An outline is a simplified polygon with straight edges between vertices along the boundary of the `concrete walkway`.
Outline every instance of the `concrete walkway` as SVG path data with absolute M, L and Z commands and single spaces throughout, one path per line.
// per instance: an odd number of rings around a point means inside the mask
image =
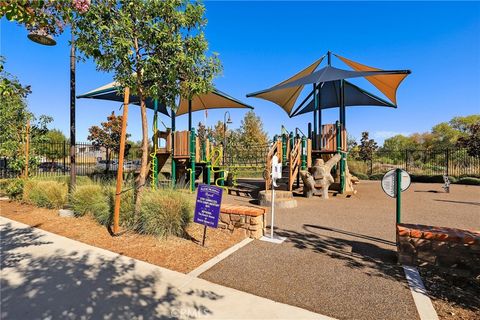
M 219 319 L 331 319 L 322 315 L 212 283 L 208 281 L 166 269 L 75 241 L 4 218 L 0 216 L 1 244 L 1 319 L 171 319 L 196 319 L 200 318 Z

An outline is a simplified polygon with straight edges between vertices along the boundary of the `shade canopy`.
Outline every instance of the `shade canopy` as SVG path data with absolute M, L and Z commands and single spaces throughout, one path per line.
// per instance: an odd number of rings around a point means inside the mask
M 205 94 L 197 95 L 192 99 L 192 112 L 201 110 L 221 108 L 248 108 L 252 109 L 254 108 L 214 88 L 212 91 Z M 78 98 L 87 98 L 123 102 L 123 95 L 119 94 L 120 87 L 117 82 L 113 82 L 76 97 Z M 186 114 L 189 112 L 188 107 L 188 100 L 181 98 L 176 115 Z M 165 105 L 159 103 L 157 107 L 157 111 L 165 115 L 170 116 Z M 154 99 L 150 98 L 146 98 L 146 107 L 150 109 L 154 110 Z M 136 105 L 140 105 L 140 99 L 135 95 L 130 95 L 130 102 Z
M 77 98 L 89 98 L 94 99 L 114 101 L 123 102 L 123 94 L 119 94 L 120 87 L 117 82 L 112 82 L 105 85 L 81 95 L 77 96 Z M 165 115 L 170 116 L 165 105 L 157 104 L 157 111 Z M 147 108 L 154 110 L 155 107 L 154 100 L 155 99 L 147 98 L 145 102 Z M 136 105 L 140 105 L 140 99 L 135 95 L 130 94 L 129 102 Z
M 397 90 L 402 81 L 407 77 L 410 72 L 407 69 L 407 72 L 395 74 L 386 75 L 382 75 L 366 76 L 365 78 L 371 83 L 395 104 L 397 104 L 396 95 Z M 358 63 L 335 54 L 335 56 L 341 60 L 353 69 L 357 71 L 377 71 L 382 70 L 377 68 L 371 67 Z
M 407 75 L 411 73 L 410 70 L 383 70 L 363 65 L 336 55 L 335 55 L 355 70 L 347 70 L 334 67 L 328 65 L 316 71 L 314 71 L 322 61 L 323 57 L 310 66 L 289 79 L 270 88 L 253 93 L 247 94 L 247 97 L 255 97 L 264 99 L 275 103 L 281 107 L 291 116 L 298 113 L 292 111 L 301 91 L 305 85 L 312 84 L 319 84 L 353 78 L 364 77 L 382 92 L 389 99 L 396 105 L 396 91 L 401 82 Z M 357 95 L 352 98 L 356 99 L 360 97 L 357 91 Z M 309 97 L 313 95 L 313 91 L 307 96 Z M 376 96 L 374 100 L 381 99 Z M 364 100 L 366 95 L 362 94 Z
M 227 108 L 246 108 L 253 109 L 253 107 L 242 102 L 224 93 L 219 90 L 214 88 L 212 91 L 205 94 L 197 95 L 194 96 L 191 101 L 191 110 L 192 112 L 210 109 Z M 189 111 L 189 100 L 181 98 L 176 114 L 177 115 L 187 114 Z
M 286 80 L 279 83 L 271 88 L 276 90 L 265 90 L 254 93 L 248 94 L 247 97 L 252 97 L 261 98 L 275 103 L 284 109 L 285 112 L 290 113 L 297 99 L 304 87 L 302 84 L 283 88 L 279 88 L 283 85 L 299 79 L 309 75 L 315 70 L 322 61 L 324 57 L 322 57 L 316 61 L 312 64 L 294 75 Z
M 344 100 L 345 106 L 375 106 L 396 108 L 396 105 L 372 94 L 345 80 L 344 83 Z M 317 96 L 318 106 L 319 109 L 326 109 L 340 107 L 340 80 L 335 81 L 330 81 L 319 85 Z M 309 103 L 302 108 L 294 111 L 291 115 L 291 117 L 315 111 L 315 102 L 312 98 Z

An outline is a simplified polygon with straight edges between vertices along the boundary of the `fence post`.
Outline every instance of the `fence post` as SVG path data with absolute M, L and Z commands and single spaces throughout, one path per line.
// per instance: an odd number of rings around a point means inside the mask
M 63 171 L 64 175 L 66 172 L 66 140 L 64 140 L 63 143 Z
M 449 149 L 446 149 L 445 157 L 446 167 L 446 176 L 449 176 L 449 152 L 450 154 Z
M 408 149 L 406 149 L 405 152 L 405 171 L 409 172 L 408 171 Z

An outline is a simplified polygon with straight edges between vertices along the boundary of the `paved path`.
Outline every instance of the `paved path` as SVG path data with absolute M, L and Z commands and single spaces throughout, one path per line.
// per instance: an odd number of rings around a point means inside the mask
M 312 312 L 256 296 L 126 257 L 37 229 L 0 217 L 1 243 L 1 319 L 167 319 L 171 318 L 192 319 L 204 318 L 215 319 L 329 319 Z
M 316 197 L 310 199 L 298 198 L 298 208 L 276 210 L 276 233 L 287 238 L 281 245 L 255 241 L 239 250 L 199 276 L 204 279 L 250 293 L 340 319 L 419 319 L 418 313 L 402 267 L 396 264 L 395 227 L 395 201 L 382 192 L 379 182 L 362 182 L 358 187 L 358 195 L 349 199 L 339 197 L 323 200 Z M 413 184 L 402 196 L 404 205 L 403 218 L 406 223 L 421 223 L 462 228 L 478 228 L 478 187 L 453 186 L 450 194 L 442 193 L 441 184 Z M 242 198 L 232 197 L 228 199 L 233 203 L 241 203 Z

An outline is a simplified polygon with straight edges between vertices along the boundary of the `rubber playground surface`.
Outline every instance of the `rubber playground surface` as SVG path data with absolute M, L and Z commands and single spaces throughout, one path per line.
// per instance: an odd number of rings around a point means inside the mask
M 318 198 L 298 198 L 298 207 L 294 209 L 276 209 L 276 233 L 288 239 L 280 245 L 259 241 L 255 241 L 242 248 L 204 273 L 199 276 L 210 281 L 277 301 L 296 306 L 329 316 L 342 319 L 419 319 L 402 267 L 396 264 L 395 231 L 395 200 L 384 194 L 378 181 L 363 181 L 357 186 L 358 194 L 351 198 L 332 197 L 329 201 Z M 441 184 L 413 184 L 403 195 L 403 205 L 402 222 L 472 229 L 480 229 L 480 187 L 452 185 L 450 194 L 444 193 Z M 237 203 L 246 202 L 250 199 L 230 196 L 227 201 Z

